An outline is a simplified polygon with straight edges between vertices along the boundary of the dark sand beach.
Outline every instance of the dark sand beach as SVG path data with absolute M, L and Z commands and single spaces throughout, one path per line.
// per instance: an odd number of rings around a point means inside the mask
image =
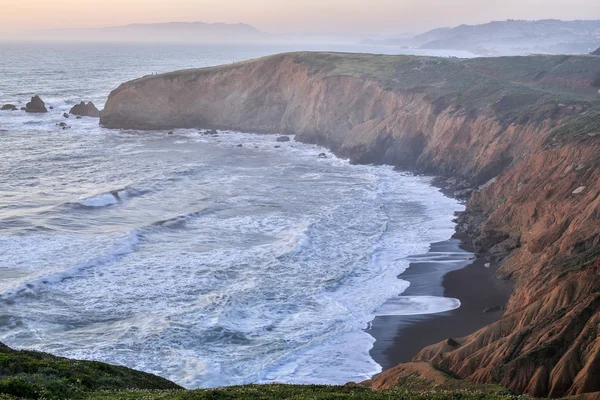
M 407 280 L 412 284 L 402 295 L 407 296 L 442 296 L 456 298 L 461 301 L 461 306 L 455 310 L 435 314 L 403 316 L 377 316 L 367 331 L 376 339 L 374 346 L 370 353 L 374 360 L 382 366 L 384 371 L 400 363 L 410 361 L 422 348 L 451 337 L 455 338 L 465 336 L 499 319 L 503 311 L 484 313 L 486 308 L 504 305 L 508 301 L 512 288 L 512 284 L 498 279 L 495 275 L 496 267 L 486 268 L 487 259 L 481 258 L 472 259 L 475 255 L 461 248 L 461 241 L 455 237 L 446 241 L 432 244 L 429 253 L 410 258 L 410 266 L 399 278 Z

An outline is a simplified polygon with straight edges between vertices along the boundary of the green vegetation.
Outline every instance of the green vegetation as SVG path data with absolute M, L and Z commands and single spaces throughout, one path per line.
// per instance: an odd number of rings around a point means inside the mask
M 350 76 L 377 80 L 388 90 L 425 93 L 427 97 L 440 111 L 451 105 L 469 114 L 478 113 L 490 108 L 502 124 L 529 122 L 534 118 L 548 117 L 547 113 L 560 105 L 580 105 L 589 106 L 596 103 L 599 97 L 593 82 L 600 73 L 600 64 L 595 56 L 541 56 L 462 59 L 400 55 L 395 56 L 362 54 L 323 53 L 292 53 L 296 61 L 308 66 L 310 74 L 323 74 L 327 76 Z M 545 108 L 546 113 L 540 113 L 539 108 Z
M 443 366 L 436 363 L 432 363 L 431 366 L 436 370 L 441 372 L 449 377 L 453 379 L 459 379 L 461 378 L 457 374 Z M 452 340 L 454 339 L 450 339 L 448 340 Z
M 40 399 L 59 399 L 80 397 L 82 393 L 91 391 L 133 389 L 180 389 L 179 386 L 165 379 L 146 373 L 98 362 L 72 360 L 34 351 L 15 351 L 0 343 L 0 396 L 13 396 L 17 398 Z
M 558 263 L 561 273 L 560 277 L 566 276 L 570 272 L 583 269 L 588 266 L 595 262 L 600 256 L 600 246 L 595 246 L 582 253 L 573 256 L 569 258 Z
M 366 385 L 350 384 L 342 386 L 310 385 L 285 385 L 281 384 L 237 386 L 213 389 L 185 390 L 173 383 L 157 376 L 125 368 L 97 362 L 72 360 L 34 351 L 16 351 L 0 344 L 0 400 L 34 399 L 147 400 L 157 399 L 166 400 L 273 400 L 277 399 L 310 400 L 463 400 L 471 399 L 484 400 L 507 400 L 519 398 L 502 387 L 495 385 L 480 385 L 461 380 L 454 374 L 436 365 L 431 366 L 446 376 L 443 384 L 436 384 L 434 388 L 429 380 L 423 378 L 416 372 L 403 377 L 393 389 L 375 391 Z
M 600 107 L 596 106 L 589 109 L 576 115 L 554 130 L 551 135 L 551 139 L 559 139 L 578 136 L 579 137 L 589 135 L 600 135 Z
M 153 79 L 181 79 L 187 81 L 194 80 L 207 74 L 223 72 L 260 62 L 266 64 L 278 65 L 284 58 L 292 58 L 295 62 L 306 66 L 310 76 L 338 77 L 347 76 L 375 80 L 386 90 L 423 94 L 440 112 L 451 106 L 453 110 L 470 115 L 492 111 L 500 123 L 506 126 L 515 123 L 535 122 L 539 119 L 550 117 L 569 117 L 556 108 L 560 106 L 576 105 L 600 110 L 600 64 L 597 57 L 589 55 L 570 56 L 537 55 L 522 57 L 504 57 L 465 59 L 401 55 L 386 55 L 322 52 L 296 52 L 265 57 L 221 66 L 172 72 L 166 74 L 144 77 L 134 82 L 141 82 Z
M 486 400 L 507 400 L 517 398 L 505 393 L 490 393 L 468 390 L 433 390 L 415 391 L 400 388 L 396 389 L 377 391 L 359 385 L 333 386 L 312 385 L 308 386 L 294 385 L 277 385 L 250 385 L 215 389 L 177 392 L 154 392 L 148 391 L 120 393 L 93 393 L 88 398 L 93 400 L 124 399 L 128 400 L 147 399 L 178 400 L 228 400 L 232 399 L 247 400 L 278 400 L 282 399 L 301 400 L 434 400 L 465 400 L 469 399 Z
M 567 94 L 572 97 L 584 100 L 592 100 L 598 96 L 593 84 L 586 84 L 586 82 L 593 82 L 600 70 L 600 66 L 597 58 L 592 56 L 542 55 L 534 55 L 525 57 L 513 57 L 479 58 L 464 61 L 469 68 L 485 76 L 509 82 L 525 85 L 533 89 L 556 94 Z

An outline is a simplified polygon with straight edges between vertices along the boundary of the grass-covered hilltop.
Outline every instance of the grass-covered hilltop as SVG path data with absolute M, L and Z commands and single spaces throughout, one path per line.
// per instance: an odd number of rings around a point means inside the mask
M 513 398 L 509 391 L 495 385 L 477 385 L 461 380 L 439 367 L 423 363 L 408 363 L 400 372 L 392 370 L 393 385 L 388 381 L 389 377 L 384 375 L 378 380 L 342 386 L 302 385 L 251 385 L 201 390 L 186 390 L 168 380 L 146 373 L 98 362 L 72 360 L 34 351 L 16 351 L 0 344 L 0 400 L 29 399 L 118 399 L 144 400 L 148 399 L 181 400 L 253 399 L 260 400 L 282 399 L 313 400 L 339 399 L 392 400 L 461 399 L 506 400 Z
M 508 124 L 522 121 L 527 118 L 544 118 L 549 113 L 566 113 L 561 107 L 571 105 L 588 109 L 600 106 L 600 59 L 593 56 L 570 56 L 534 55 L 526 57 L 507 57 L 464 59 L 401 55 L 387 55 L 301 52 L 283 54 L 221 66 L 186 70 L 145 77 L 123 84 L 111 94 L 100 124 L 108 127 L 142 129 L 211 127 L 252 129 L 268 133 L 276 131 L 298 134 L 308 133 L 312 120 L 327 105 L 309 102 L 315 98 L 306 97 L 326 89 L 331 90 L 354 79 L 370 83 L 373 91 L 375 87 L 386 92 L 419 96 L 435 107 L 440 112 L 450 107 L 465 113 L 492 111 L 499 122 Z M 301 102 L 311 106 L 300 115 L 304 120 L 292 120 L 291 107 L 297 108 Z M 349 105 L 368 105 L 372 92 L 363 98 L 357 97 L 346 99 Z M 208 100 L 228 99 L 227 110 L 221 110 Z M 364 112 L 363 118 L 368 119 L 371 110 L 351 107 L 350 111 Z M 151 97 L 153 89 L 169 90 L 161 96 Z M 234 78 L 243 76 L 249 78 L 244 84 L 236 84 Z M 289 97 L 292 93 L 281 93 L 285 87 L 298 98 Z M 254 111 L 269 112 L 265 115 L 252 115 Z M 206 90 L 200 97 L 194 88 Z M 305 89 L 301 84 L 317 85 Z M 387 96 L 382 96 L 379 101 L 384 102 Z M 385 105 L 379 104 L 377 108 L 385 109 Z

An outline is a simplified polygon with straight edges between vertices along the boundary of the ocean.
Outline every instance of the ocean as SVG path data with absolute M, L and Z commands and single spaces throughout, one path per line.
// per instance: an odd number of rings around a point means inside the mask
M 397 298 L 411 283 L 396 277 L 408 267 L 410 255 L 426 253 L 431 243 L 447 240 L 453 233 L 453 213 L 464 207 L 432 186 L 430 178 L 397 172 L 388 166 L 353 165 L 320 147 L 294 142 L 276 143 L 275 137 L 244 132 L 222 132 L 211 136 L 194 129 L 150 132 L 102 129 L 95 118 L 66 119 L 61 115 L 81 100 L 92 101 L 101 109 L 110 91 L 125 81 L 149 74 L 234 62 L 284 51 L 307 50 L 306 46 L 177 45 L 0 43 L 0 104 L 11 103 L 21 107 L 36 93 L 53 109 L 48 114 L 0 111 L 0 341 L 12 347 L 34 349 L 72 358 L 98 360 L 156 373 L 188 388 L 271 382 L 341 384 L 370 378 L 382 369 L 368 354 L 375 340 L 365 330 L 376 315 L 409 315 L 449 310 L 460 306 L 458 300 L 432 297 Z M 307 49 L 395 53 L 399 49 L 384 47 L 314 45 Z M 71 129 L 61 130 L 59 122 L 67 122 Z

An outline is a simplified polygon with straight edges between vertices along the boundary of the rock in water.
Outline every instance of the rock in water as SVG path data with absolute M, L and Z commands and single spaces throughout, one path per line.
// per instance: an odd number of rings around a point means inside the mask
M 500 311 L 504 311 L 506 307 L 501 305 L 497 305 L 499 306 L 494 306 L 487 308 L 483 310 L 483 313 L 491 313 Z
M 278 137 L 277 137 L 276 141 L 279 142 L 289 142 L 291 139 L 287 136 L 280 136 Z
M 41 99 L 40 97 L 36 95 L 36 96 L 32 97 L 30 102 L 26 103 L 25 111 L 29 113 L 46 113 L 48 112 L 45 106 L 45 104 Z
M 65 112 L 64 114 L 63 112 L 63 116 L 64 118 L 68 118 L 71 116 L 69 114 Z
M 320 153 L 318 156 L 318 158 L 327 158 L 327 157 L 326 153 Z
M 83 100 L 82 102 L 74 106 L 70 111 L 71 114 L 96 118 L 100 118 L 100 112 L 96 107 L 91 101 L 86 104 Z
M 6 104 L 1 107 L 2 112 L 3 111 L 13 111 L 17 110 L 17 107 L 11 104 Z

